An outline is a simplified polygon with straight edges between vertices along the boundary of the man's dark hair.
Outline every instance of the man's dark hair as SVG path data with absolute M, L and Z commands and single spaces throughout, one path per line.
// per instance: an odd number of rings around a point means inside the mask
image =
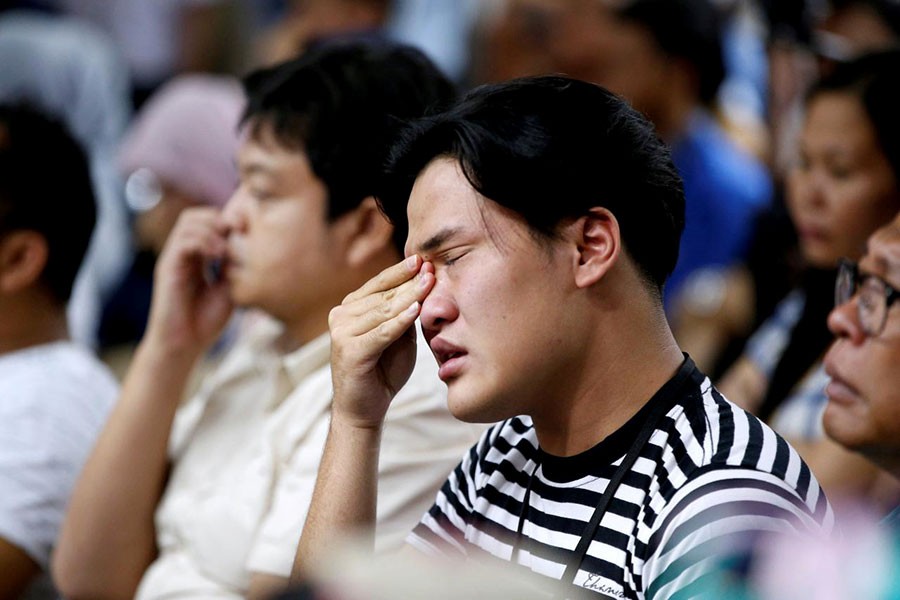
M 586 215 L 593 206 L 608 208 L 618 220 L 624 247 L 652 288 L 659 293 L 676 263 L 684 219 L 683 186 L 666 146 L 658 137 L 651 123 L 622 99 L 598 85 L 559 76 L 541 76 L 488 85 L 474 89 L 449 111 L 420 120 L 408 129 L 395 147 L 385 187 L 379 196 L 382 208 L 398 230 L 407 231 L 406 204 L 416 176 L 435 158 L 445 156 L 458 160 L 468 181 L 483 196 L 520 214 L 535 233 L 552 239 L 563 223 Z
M 620 18 L 636 24 L 646 30 L 665 54 L 685 60 L 695 68 L 697 74 L 700 102 L 711 106 L 726 73 L 722 47 L 721 18 L 709 0 L 632 0 L 616 11 Z
M 286 148 L 306 152 L 314 173 L 325 183 L 329 197 L 329 218 L 334 219 L 358 206 L 364 198 L 374 195 L 391 142 L 405 122 L 445 107 L 456 98 L 455 87 L 423 53 L 411 47 L 376 38 L 375 37 L 338 39 L 320 44 L 294 60 L 250 74 L 243 82 L 248 102 L 242 122 L 250 124 L 250 135 L 257 135 L 262 128 L 271 127 L 277 141 Z
M 70 297 L 74 281 L 88 247 L 96 219 L 96 208 L 89 167 L 83 150 L 62 124 L 23 104 L 0 104 L 0 236 L 18 230 L 33 230 L 45 237 L 48 247 L 48 260 L 39 280 L 59 303 L 65 303 Z

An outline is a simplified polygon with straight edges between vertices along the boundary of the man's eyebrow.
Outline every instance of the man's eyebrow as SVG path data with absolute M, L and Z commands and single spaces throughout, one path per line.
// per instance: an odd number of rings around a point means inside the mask
M 461 232 L 461 229 L 457 227 L 449 227 L 439 231 L 419 245 L 416 253 L 428 253 L 438 248 L 447 242 L 447 240 L 453 237 Z

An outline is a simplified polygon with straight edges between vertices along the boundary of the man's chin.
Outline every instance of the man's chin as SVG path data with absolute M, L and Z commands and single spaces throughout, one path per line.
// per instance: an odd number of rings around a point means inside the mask
M 454 390 L 451 382 L 448 394 L 448 406 L 451 413 L 458 420 L 469 423 L 493 423 L 504 419 L 510 416 L 499 410 L 495 404 L 477 394 L 460 390 Z

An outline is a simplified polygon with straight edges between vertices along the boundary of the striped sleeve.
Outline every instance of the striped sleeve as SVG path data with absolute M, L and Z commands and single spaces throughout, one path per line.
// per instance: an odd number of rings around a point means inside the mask
M 697 476 L 680 490 L 659 516 L 647 545 L 647 559 L 643 572 L 647 598 L 668 598 L 678 590 L 688 589 L 701 576 L 727 567 L 729 563 L 749 554 L 761 536 L 769 534 L 810 535 L 820 529 L 813 512 L 784 481 L 769 473 L 736 467 L 729 469 L 711 469 Z
M 834 516 L 824 493 L 813 476 L 809 468 L 794 448 L 768 426 L 752 415 L 726 400 L 712 388 L 707 398 L 718 407 L 718 425 L 719 435 L 717 441 L 717 454 L 723 457 L 726 465 L 755 471 L 772 476 L 798 499 L 805 513 L 811 514 L 818 525 L 818 530 L 829 531 L 834 527 Z
M 751 415 L 726 400 L 707 383 L 701 389 L 710 436 L 701 436 L 704 451 L 712 454 L 710 462 L 681 459 L 680 464 L 691 473 L 689 479 L 672 494 L 655 518 L 647 539 L 642 539 L 644 563 L 642 577 L 646 599 L 688 597 L 687 591 L 701 588 L 707 578 L 740 563 L 750 555 L 762 536 L 775 535 L 827 535 L 833 527 L 833 515 L 824 494 L 797 452 L 770 428 Z

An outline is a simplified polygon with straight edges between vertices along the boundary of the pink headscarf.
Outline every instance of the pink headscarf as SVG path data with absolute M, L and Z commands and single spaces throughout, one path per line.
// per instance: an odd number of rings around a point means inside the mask
M 157 91 L 141 109 L 126 134 L 120 149 L 119 164 L 126 176 L 138 169 L 145 168 L 153 172 L 158 178 L 198 201 L 215 206 L 223 206 L 236 187 L 238 179 L 235 162 L 239 141 L 237 126 L 244 106 L 243 94 L 239 82 L 229 77 L 204 74 L 189 74 L 173 78 Z

